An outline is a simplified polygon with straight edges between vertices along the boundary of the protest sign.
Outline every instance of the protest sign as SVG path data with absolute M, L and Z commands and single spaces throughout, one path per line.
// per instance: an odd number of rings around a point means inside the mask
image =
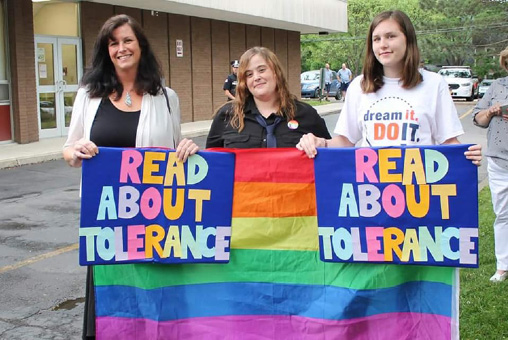
M 463 155 L 468 145 L 448 145 L 423 147 L 356 148 L 326 149 L 320 150 L 315 162 L 316 189 L 321 260 L 325 261 L 389 263 L 469 267 L 478 267 L 478 220 L 477 167 Z
M 229 153 L 218 153 L 200 152 L 192 156 L 184 163 L 178 161 L 174 150 L 143 148 L 134 149 L 100 148 L 99 155 L 83 162 L 80 240 L 80 265 L 144 262 L 178 263 L 195 262 L 225 262 L 229 261 L 234 164 L 234 155 Z

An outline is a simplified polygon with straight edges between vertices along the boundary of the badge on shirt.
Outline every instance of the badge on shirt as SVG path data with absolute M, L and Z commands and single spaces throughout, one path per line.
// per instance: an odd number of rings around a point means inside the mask
M 298 128 L 299 124 L 296 120 L 290 120 L 287 125 L 289 129 L 294 130 Z

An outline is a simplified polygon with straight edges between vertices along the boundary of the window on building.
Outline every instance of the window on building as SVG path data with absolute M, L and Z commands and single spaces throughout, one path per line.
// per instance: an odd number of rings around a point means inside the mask
M 6 46 L 7 44 L 7 34 L 5 14 L 5 0 L 0 0 L 0 103 L 9 102 L 10 97 L 9 94 L 8 64 L 7 54 L 7 50 Z

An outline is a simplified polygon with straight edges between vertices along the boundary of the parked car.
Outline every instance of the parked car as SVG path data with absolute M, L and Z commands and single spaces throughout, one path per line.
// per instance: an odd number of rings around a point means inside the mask
M 473 86 L 474 89 L 473 90 L 475 94 L 475 97 L 478 98 L 478 94 L 479 84 L 480 83 L 479 80 L 478 76 L 474 74 L 472 74 Z
M 445 66 L 437 73 L 443 76 L 448 84 L 452 91 L 451 93 L 453 98 L 464 98 L 468 101 L 474 100 L 476 94 L 475 91 L 475 83 L 471 70 L 469 66 Z
M 301 73 L 301 94 L 302 98 L 319 98 L 321 93 L 320 82 L 320 70 L 313 70 Z M 329 97 L 334 97 L 338 100 L 341 98 L 340 83 L 337 79 L 337 75 L 335 71 L 332 71 L 332 80 L 329 95 Z M 323 96 L 326 96 L 326 93 L 323 93 Z
M 481 98 L 483 97 L 487 90 L 494 81 L 494 79 L 485 79 L 480 83 L 478 93 L 478 97 Z

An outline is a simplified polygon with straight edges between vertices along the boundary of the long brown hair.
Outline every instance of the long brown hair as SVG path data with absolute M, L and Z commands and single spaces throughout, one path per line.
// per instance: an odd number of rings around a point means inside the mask
M 403 88 L 410 89 L 416 86 L 423 81 L 422 77 L 418 70 L 420 59 L 420 54 L 417 43 L 416 33 L 414 27 L 409 18 L 403 11 L 396 10 L 385 11 L 377 15 L 373 20 L 369 27 L 366 44 L 366 53 L 363 65 L 363 78 L 361 82 L 361 87 L 364 93 L 373 93 L 380 89 L 384 84 L 383 77 L 384 73 L 382 64 L 377 59 L 374 53 L 372 39 L 373 32 L 378 25 L 385 20 L 392 19 L 397 22 L 402 32 L 406 38 L 406 50 L 404 58 L 404 64 L 401 79 Z
M 123 91 L 123 85 L 118 79 L 114 66 L 109 55 L 108 47 L 109 41 L 113 39 L 113 31 L 118 28 L 124 25 L 129 25 L 132 29 L 139 43 L 141 54 L 135 84 L 135 89 L 137 93 L 142 94 L 145 92 L 155 96 L 162 90 L 162 69 L 151 47 L 147 37 L 139 23 L 129 16 L 124 14 L 120 14 L 109 18 L 103 25 L 96 39 L 92 55 L 92 65 L 86 71 L 80 84 L 86 87 L 91 97 L 105 97 L 116 91 L 116 99 L 119 99 Z
M 296 97 L 290 93 L 288 84 L 280 63 L 276 55 L 270 49 L 263 47 L 253 47 L 248 50 L 241 56 L 238 71 L 236 93 L 235 99 L 232 103 L 232 114 L 231 125 L 241 131 L 244 129 L 244 110 L 247 101 L 252 95 L 247 86 L 246 79 L 247 79 L 246 72 L 249 62 L 255 55 L 259 55 L 266 61 L 268 66 L 274 72 L 276 80 L 276 89 L 278 96 L 279 104 L 279 108 L 276 114 L 282 116 L 286 116 L 289 121 L 295 117 L 296 104 L 295 103 Z

